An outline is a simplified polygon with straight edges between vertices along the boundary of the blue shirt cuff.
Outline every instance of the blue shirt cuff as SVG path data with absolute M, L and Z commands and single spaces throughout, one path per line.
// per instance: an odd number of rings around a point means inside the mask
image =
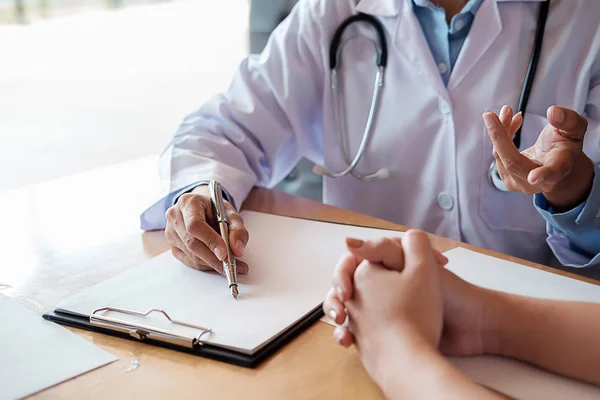
M 595 164 L 593 182 L 591 191 L 586 201 L 571 210 L 560 213 L 554 212 L 543 195 L 539 194 L 534 195 L 534 204 L 538 211 L 548 223 L 548 243 L 559 260 L 563 265 L 576 266 L 588 266 L 600 263 L 600 167 Z
M 573 227 L 582 226 L 589 224 L 595 225 L 600 229 L 600 167 L 594 164 L 594 177 L 591 191 L 587 199 L 582 203 L 576 207 L 568 211 L 560 213 L 555 213 L 548 203 L 547 199 L 541 194 L 534 194 L 534 205 L 548 223 L 557 228 L 566 231 Z

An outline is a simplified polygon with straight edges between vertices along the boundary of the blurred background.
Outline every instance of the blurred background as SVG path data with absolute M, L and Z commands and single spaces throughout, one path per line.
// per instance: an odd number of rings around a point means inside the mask
M 261 51 L 271 32 L 290 11 L 297 0 L 0 0 L 0 172 L 0 191 L 154 154 L 160 153 L 184 116 L 216 93 L 226 89 L 238 64 L 251 51 L 257 53 Z M 281 188 L 291 192 L 302 192 L 302 171 L 294 173 Z M 319 198 L 320 193 L 309 193 L 308 197 Z M 314 185 L 313 176 L 307 178 Z

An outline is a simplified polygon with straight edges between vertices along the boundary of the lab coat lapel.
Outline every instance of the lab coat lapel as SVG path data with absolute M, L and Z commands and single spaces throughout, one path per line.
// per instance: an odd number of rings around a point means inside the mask
M 447 92 L 428 45 L 419 22 L 412 9 L 411 0 L 361 0 L 356 6 L 355 11 L 379 17 L 396 17 L 395 27 L 392 32 L 393 37 L 388 42 L 388 48 L 390 53 L 395 52 L 401 53 L 408 61 L 413 68 L 417 69 L 427 84 L 434 85 L 440 96 L 447 98 Z
M 499 35 L 502 29 L 502 25 L 497 5 L 495 0 L 484 0 L 477 12 L 471 28 L 461 50 L 450 77 L 448 84 L 448 90 L 452 92 L 477 63 Z
M 409 61 L 409 65 L 416 69 L 425 82 L 433 86 L 440 96 L 446 98 L 448 97 L 446 89 L 420 24 L 412 8 L 411 0 L 399 0 L 402 4 L 397 17 L 397 27 L 395 36 L 393 40 L 393 51 L 399 52 Z

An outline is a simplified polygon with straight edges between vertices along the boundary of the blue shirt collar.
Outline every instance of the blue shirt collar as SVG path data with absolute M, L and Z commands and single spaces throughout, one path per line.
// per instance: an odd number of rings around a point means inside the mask
M 474 16 L 482 4 L 483 0 L 469 0 L 462 9 L 460 13 L 465 13 L 469 12 Z M 434 4 L 433 4 L 431 0 L 412 0 L 413 6 L 416 5 L 422 7 L 427 7 L 437 9 L 440 8 Z

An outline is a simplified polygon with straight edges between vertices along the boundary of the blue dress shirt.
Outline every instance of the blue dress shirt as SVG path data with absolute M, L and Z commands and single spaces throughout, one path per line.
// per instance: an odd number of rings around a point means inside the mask
M 451 72 L 459 55 L 461 49 L 473 22 L 475 15 L 483 0 L 469 0 L 462 10 L 452 18 L 449 25 L 446 21 L 445 9 L 436 6 L 429 0 L 413 0 L 413 10 L 420 24 L 434 59 L 445 85 L 447 85 Z

